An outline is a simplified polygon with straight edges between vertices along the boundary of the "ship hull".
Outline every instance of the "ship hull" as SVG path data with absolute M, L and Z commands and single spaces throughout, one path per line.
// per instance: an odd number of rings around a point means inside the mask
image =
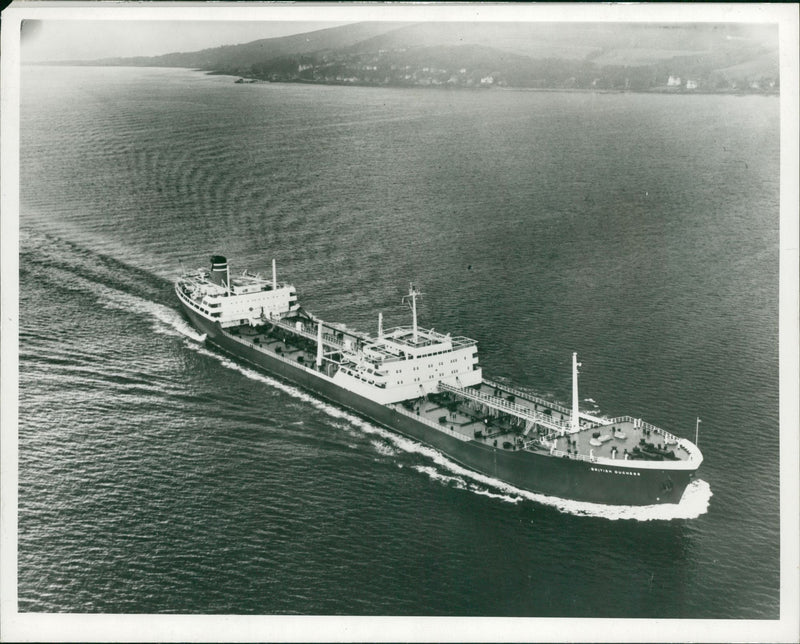
M 221 327 L 182 305 L 183 310 L 196 328 L 206 335 L 206 341 L 236 358 L 297 385 L 374 422 L 431 446 L 467 468 L 527 491 L 568 500 L 611 505 L 649 505 L 679 502 L 685 489 L 694 476 L 694 471 L 653 468 L 636 468 L 629 465 L 616 467 L 526 450 L 509 450 L 472 440 L 464 441 L 439 431 L 411 417 L 341 387 L 314 371 L 281 357 L 269 354 L 223 331 Z

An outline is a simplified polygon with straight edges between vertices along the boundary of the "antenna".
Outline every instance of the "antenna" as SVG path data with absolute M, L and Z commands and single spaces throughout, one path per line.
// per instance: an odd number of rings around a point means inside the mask
M 417 291 L 411 282 L 408 295 L 403 297 L 403 303 L 410 299 L 410 306 L 412 310 L 413 326 L 413 341 L 416 345 L 418 339 L 417 308 L 416 307 L 416 298 L 423 295 L 421 292 Z

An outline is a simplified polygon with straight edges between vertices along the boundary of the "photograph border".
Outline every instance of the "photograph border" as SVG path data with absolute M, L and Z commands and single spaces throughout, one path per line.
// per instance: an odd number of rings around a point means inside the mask
M 375 641 L 483 641 L 708 642 L 793 642 L 800 637 L 798 610 L 800 603 L 800 513 L 798 506 L 800 467 L 799 395 L 798 256 L 798 178 L 800 171 L 798 160 L 798 4 L 706 4 L 696 3 L 633 5 L 615 4 L 388 4 L 157 3 L 14 2 L 3 11 L 0 59 L 1 94 L 0 237 L 2 241 L 0 369 L 0 439 L 2 507 L 0 519 L 0 636 L 3 641 Z M 18 382 L 19 260 L 20 29 L 22 20 L 186 20 L 441 21 L 730 22 L 779 24 L 780 58 L 780 321 L 780 512 L 781 534 L 780 620 L 573 619 L 543 618 L 362 617 L 199 615 L 107 615 L 19 613 L 17 601 Z

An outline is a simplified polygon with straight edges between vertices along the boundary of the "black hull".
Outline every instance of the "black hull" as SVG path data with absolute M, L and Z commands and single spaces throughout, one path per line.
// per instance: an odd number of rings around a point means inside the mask
M 210 322 L 184 306 L 184 311 L 196 328 L 207 335 L 205 340 L 235 357 L 310 391 L 365 418 L 431 446 L 463 466 L 527 491 L 568 500 L 610 505 L 640 506 L 679 502 L 685 489 L 694 477 L 694 471 L 611 466 L 526 450 L 509 450 L 472 440 L 463 441 L 435 429 L 413 418 L 340 387 L 311 370 L 260 350 L 224 332 L 218 324 Z

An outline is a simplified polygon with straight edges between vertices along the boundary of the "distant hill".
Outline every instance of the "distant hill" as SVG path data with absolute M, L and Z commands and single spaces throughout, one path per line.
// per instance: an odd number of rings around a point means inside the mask
M 386 31 L 398 29 L 403 23 L 364 22 L 287 36 L 257 40 L 246 44 L 222 46 L 194 52 L 178 52 L 153 57 L 111 58 L 98 60 L 82 64 L 137 66 L 188 67 L 220 72 L 247 70 L 254 65 L 278 58 L 346 48 L 354 44 L 381 34 Z
M 581 88 L 664 91 L 775 91 L 779 89 L 777 27 L 733 24 L 571 23 L 407 23 L 363 22 L 295 35 L 209 49 L 150 57 L 107 59 L 84 64 L 186 67 L 256 79 L 276 81 L 405 86 L 557 88 Z

